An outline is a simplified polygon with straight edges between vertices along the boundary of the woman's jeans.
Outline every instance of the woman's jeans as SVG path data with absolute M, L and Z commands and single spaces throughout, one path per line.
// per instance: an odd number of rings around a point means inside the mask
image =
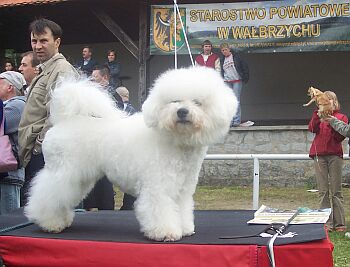
M 6 184 L 0 184 L 0 214 L 3 214 L 8 213 L 20 207 L 20 188 L 22 188 L 18 185 Z
M 238 104 L 237 111 L 231 122 L 231 126 L 239 126 L 239 125 L 241 122 L 241 109 L 240 100 L 242 88 L 242 82 L 240 81 L 241 82 L 226 83 L 232 90 L 237 99 Z

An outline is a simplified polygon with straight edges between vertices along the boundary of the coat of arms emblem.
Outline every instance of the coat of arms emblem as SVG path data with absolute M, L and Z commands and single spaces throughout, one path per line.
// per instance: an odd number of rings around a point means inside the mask
M 180 18 L 176 15 L 176 37 L 174 32 L 174 13 L 172 8 L 163 8 L 155 7 L 152 12 L 153 16 L 153 28 L 152 26 L 153 34 L 153 41 L 156 47 L 161 50 L 165 52 L 173 52 L 175 48 L 175 41 L 177 49 L 182 47 L 184 43 L 184 33 L 181 25 Z M 186 27 L 186 12 L 185 8 L 179 8 L 183 25 Z

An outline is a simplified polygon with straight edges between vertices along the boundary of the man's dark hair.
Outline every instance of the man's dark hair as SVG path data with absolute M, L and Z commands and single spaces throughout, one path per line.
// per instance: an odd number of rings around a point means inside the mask
M 212 44 L 209 40 L 205 40 L 204 42 L 203 40 L 202 47 L 204 47 L 204 45 L 208 45 L 212 46 Z
M 42 34 L 45 33 L 45 29 L 48 28 L 50 29 L 55 40 L 62 37 L 62 30 L 60 26 L 56 23 L 50 20 L 42 18 L 34 20 L 30 25 L 29 28 L 30 33 L 38 34 Z
M 11 60 L 7 58 L 5 61 L 5 65 L 7 63 L 9 63 L 13 66 L 11 67 L 15 67 L 14 62 Z
M 82 49 L 86 49 L 85 48 L 89 49 L 89 50 L 92 54 L 93 50 L 92 47 L 88 45 L 85 45 L 85 47 L 84 45 Z
M 32 67 L 35 67 L 40 64 L 39 60 L 38 60 L 33 51 L 28 51 L 26 52 L 21 54 L 21 56 L 22 58 L 30 55 L 32 59 L 31 60 Z
M 101 76 L 107 75 L 108 79 L 110 78 L 110 70 L 108 66 L 106 65 L 98 65 L 94 66 L 93 70 L 98 70 L 100 72 Z

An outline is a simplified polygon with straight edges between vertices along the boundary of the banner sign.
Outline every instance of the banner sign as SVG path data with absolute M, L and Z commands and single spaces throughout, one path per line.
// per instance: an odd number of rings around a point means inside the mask
M 151 5 L 150 53 L 156 55 L 174 53 L 175 43 L 179 54 L 188 54 L 187 50 L 182 25 L 185 29 L 192 53 L 200 53 L 203 40 L 210 40 L 217 49 L 221 43 L 229 43 L 233 49 L 248 53 L 298 52 L 311 51 L 350 51 L 350 1 L 338 0 L 287 0 L 283 1 L 275 1 L 232 3 L 190 4 L 179 5 L 181 20 L 177 14 L 176 37 L 174 33 L 174 7 L 170 5 L 163 6 L 157 5 Z

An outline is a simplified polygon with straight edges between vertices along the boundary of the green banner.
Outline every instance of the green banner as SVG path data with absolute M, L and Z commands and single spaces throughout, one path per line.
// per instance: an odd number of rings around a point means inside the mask
M 192 53 L 201 53 L 201 43 L 205 40 L 210 40 L 217 49 L 221 43 L 228 43 L 235 49 L 241 52 L 252 53 L 294 52 L 317 51 L 350 51 L 350 1 L 336 0 L 288 0 L 284 1 L 249 2 L 239 3 L 191 4 L 179 6 L 182 21 Z M 174 43 L 176 39 L 177 54 L 188 54 L 185 42 L 184 33 L 178 15 L 176 22 L 176 36 L 174 29 L 174 7 L 169 5 L 165 6 L 153 5 L 151 9 L 150 50 L 152 55 L 173 54 L 175 47 Z

